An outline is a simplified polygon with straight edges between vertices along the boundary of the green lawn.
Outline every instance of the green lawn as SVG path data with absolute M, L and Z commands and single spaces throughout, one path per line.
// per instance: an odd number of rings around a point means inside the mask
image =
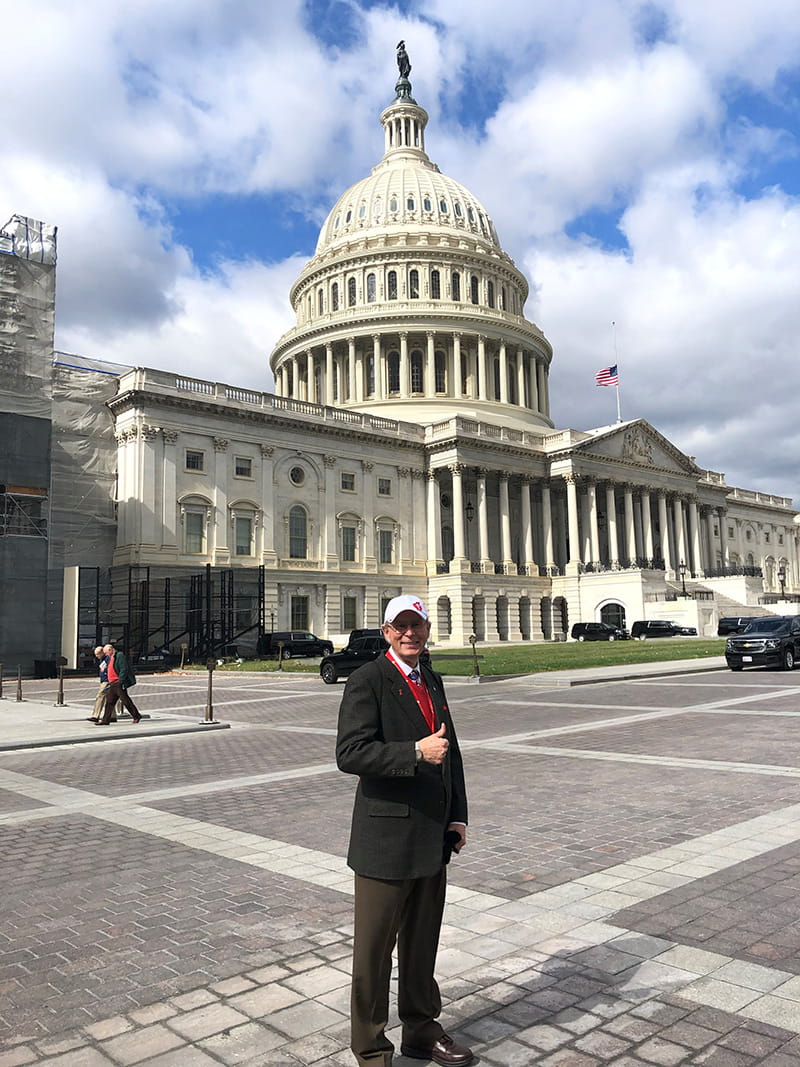
M 643 641 L 550 643 L 486 647 L 477 645 L 481 675 L 513 675 L 598 666 L 679 660 L 724 655 L 725 639 L 677 638 Z M 475 672 L 471 649 L 434 649 L 431 654 L 434 669 L 445 675 L 470 676 Z M 226 671 L 277 671 L 276 660 L 252 660 L 237 664 L 226 664 L 218 669 Z M 315 659 L 291 659 L 283 663 L 283 673 L 318 673 L 319 661 Z M 458 655 L 465 657 L 461 659 L 448 658 Z

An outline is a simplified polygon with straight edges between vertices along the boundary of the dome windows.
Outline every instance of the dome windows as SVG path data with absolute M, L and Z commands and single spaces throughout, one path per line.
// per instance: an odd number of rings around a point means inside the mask
M 419 271 L 416 269 L 412 269 L 409 273 L 409 299 L 419 299 Z
M 354 307 L 356 304 L 356 281 L 355 277 L 350 277 L 347 282 L 348 302 L 348 307 Z
M 407 198 L 406 202 L 407 210 L 411 211 L 411 212 L 415 211 L 415 201 L 414 196 L 410 194 Z
M 366 216 L 366 205 L 363 201 L 359 206 L 358 213 L 358 219 L 363 220 Z
M 461 302 L 461 280 L 459 272 L 453 270 L 451 280 L 452 300 L 455 302 Z
M 400 357 L 398 351 L 391 351 L 388 355 L 388 362 L 387 366 L 388 372 L 388 390 L 390 394 L 398 394 L 400 391 Z
M 390 202 L 389 208 L 390 212 L 395 213 L 398 211 L 398 200 L 396 195 L 392 195 Z
M 449 214 L 449 208 L 447 202 L 444 198 L 441 198 L 439 202 L 439 206 L 441 214 Z
M 333 226 L 334 230 L 338 230 L 340 223 L 341 218 L 340 214 L 337 214 L 335 218 Z
M 477 275 L 472 275 L 470 281 L 470 295 L 471 303 L 475 305 L 479 304 L 479 281 Z
M 467 211 L 468 220 L 471 224 L 475 224 L 475 217 L 474 212 L 471 206 L 468 206 Z
M 440 272 L 437 270 L 432 270 L 430 276 L 430 291 L 431 299 L 438 300 L 441 298 L 441 289 Z
M 455 214 L 458 219 L 463 218 L 463 211 L 460 202 L 456 201 L 454 206 Z
M 411 392 L 415 394 L 422 394 L 424 390 L 423 355 L 420 350 L 413 350 L 410 355 L 411 383 Z
M 430 197 L 426 195 L 423 201 L 423 210 L 427 212 L 432 212 L 432 202 Z
M 377 220 L 381 218 L 383 211 L 382 205 L 382 201 L 379 195 L 375 200 L 373 207 L 373 218 Z
M 387 296 L 389 300 L 398 300 L 397 271 L 392 270 L 388 272 L 387 279 Z
M 487 303 L 490 308 L 495 308 L 495 289 L 494 284 L 491 280 L 487 282 Z
M 317 295 L 318 314 L 320 315 L 324 314 L 324 291 L 320 288 Z
M 337 282 L 333 282 L 331 289 L 331 309 L 334 313 L 339 310 L 339 286 Z
M 368 303 L 374 303 L 376 300 L 376 275 L 373 273 L 369 273 L 366 278 L 367 300 Z
M 345 224 L 349 224 L 351 222 L 352 218 L 352 209 L 348 209 L 348 210 L 345 217 Z

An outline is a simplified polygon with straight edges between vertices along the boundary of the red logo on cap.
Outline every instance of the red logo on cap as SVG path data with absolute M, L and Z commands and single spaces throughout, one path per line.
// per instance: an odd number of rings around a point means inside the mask
M 420 601 L 416 601 L 413 605 L 414 609 L 415 609 L 420 612 L 424 611 L 422 603 Z

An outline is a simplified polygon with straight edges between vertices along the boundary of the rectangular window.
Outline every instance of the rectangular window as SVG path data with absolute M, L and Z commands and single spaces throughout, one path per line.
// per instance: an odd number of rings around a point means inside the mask
M 355 527 L 346 526 L 342 528 L 342 560 L 348 562 L 355 562 L 356 556 L 356 531 Z
M 187 449 L 185 455 L 185 469 L 188 471 L 204 471 L 204 452 L 200 451 L 192 450 Z
M 253 521 L 252 517 L 237 516 L 234 523 L 235 531 L 235 547 L 234 551 L 236 556 L 249 556 L 253 555 L 252 539 L 253 539 Z
M 344 596 L 342 603 L 342 630 L 347 631 L 357 628 L 357 597 Z
M 379 562 L 383 564 L 391 564 L 393 561 L 393 535 L 391 530 L 379 530 Z
M 728 530 L 728 537 L 732 539 L 734 536 L 734 527 L 729 525 Z
M 291 626 L 292 630 L 309 630 L 308 596 L 291 595 Z
M 778 544 L 782 546 L 784 543 L 784 536 L 781 532 L 778 535 Z
M 202 512 L 195 512 L 187 511 L 184 516 L 184 545 L 186 554 L 203 554 L 204 550 L 204 537 L 205 529 L 204 516 Z
M 355 474 L 348 472 L 341 472 L 341 490 L 350 492 L 355 491 Z
M 379 477 L 378 480 L 378 495 L 383 496 L 391 496 L 392 486 L 391 479 Z
M 290 559 L 307 559 L 307 521 L 305 512 L 298 506 L 291 509 L 289 520 L 289 537 Z
M 253 468 L 253 463 L 252 458 L 237 456 L 235 459 L 235 468 L 234 472 L 236 477 L 247 478 L 252 478 Z

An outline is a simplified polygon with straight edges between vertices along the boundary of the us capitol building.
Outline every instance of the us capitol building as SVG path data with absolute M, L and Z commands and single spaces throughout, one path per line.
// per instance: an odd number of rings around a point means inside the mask
M 322 225 L 315 253 L 290 291 L 296 322 L 271 351 L 274 395 L 141 367 L 124 370 L 55 353 L 50 414 L 54 439 L 66 441 L 60 460 L 53 451 L 50 573 L 70 573 L 63 622 L 69 632 L 76 597 L 77 628 L 66 644 L 89 640 L 85 567 L 107 563 L 96 585 L 95 621 L 125 632 L 131 644 L 176 646 L 183 642 L 251 649 L 262 630 L 307 629 L 340 642 L 353 627 L 379 625 L 385 601 L 404 591 L 424 596 L 432 615 L 432 640 L 435 644 L 561 639 L 579 619 L 629 625 L 636 618 L 674 618 L 713 634 L 719 614 L 754 614 L 754 610 L 797 611 L 786 603 L 799 588 L 797 519 L 790 498 L 729 487 L 722 474 L 702 469 L 643 419 L 583 431 L 555 428 L 550 411 L 549 372 L 554 353 L 543 332 L 524 316 L 529 283 L 502 247 L 488 211 L 466 188 L 441 172 L 426 152 L 427 113 L 413 98 L 407 75 L 400 75 L 394 100 L 380 116 L 385 152 L 370 174 L 343 193 Z M 106 539 L 91 544 L 57 530 L 82 526 L 74 500 L 58 499 L 58 474 L 98 484 Z M 86 408 L 66 412 L 77 378 Z M 0 265 L 25 253 L 8 247 Z

